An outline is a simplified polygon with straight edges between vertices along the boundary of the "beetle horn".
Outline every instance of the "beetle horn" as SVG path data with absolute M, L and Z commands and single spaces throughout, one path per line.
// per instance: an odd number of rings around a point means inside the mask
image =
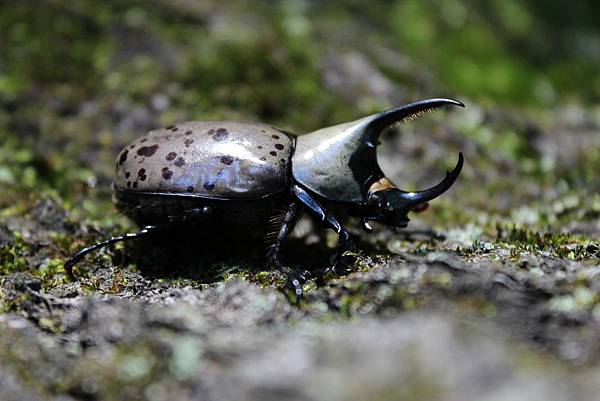
M 401 201 L 400 207 L 403 209 L 412 209 L 439 196 L 451 187 L 458 177 L 462 169 L 464 160 L 462 152 L 459 152 L 458 162 L 452 171 L 446 173 L 445 178 L 438 184 L 431 188 L 422 191 L 410 192 L 401 191 L 401 192 L 398 196 Z
M 368 190 L 374 181 L 384 176 L 378 164 L 376 150 L 381 133 L 388 127 L 403 120 L 416 118 L 422 114 L 447 105 L 464 106 L 460 101 L 450 99 L 439 98 L 415 102 L 365 117 L 358 120 L 327 127 L 298 137 L 294 151 L 292 175 L 295 180 L 313 192 L 329 200 L 359 203 L 367 202 Z M 435 193 L 434 198 L 447 189 L 455 180 L 460 168 L 458 168 L 438 186 L 417 194 L 417 203 Z M 406 202 L 414 202 L 414 198 L 406 198 Z M 405 203 L 405 199 L 399 199 L 400 204 Z
M 407 119 L 414 119 L 428 112 L 446 105 L 453 105 L 465 107 L 463 103 L 457 100 L 442 98 L 436 98 L 416 102 L 388 110 L 376 115 L 374 119 L 366 126 L 363 138 L 368 147 L 376 147 L 378 144 L 378 139 L 380 135 L 386 128 L 395 123 Z

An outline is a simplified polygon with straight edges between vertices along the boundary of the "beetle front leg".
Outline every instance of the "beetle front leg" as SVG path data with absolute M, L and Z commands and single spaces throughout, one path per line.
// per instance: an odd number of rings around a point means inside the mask
M 307 192 L 299 186 L 294 185 L 291 191 L 294 196 L 323 224 L 327 227 L 332 229 L 338 234 L 339 238 L 338 248 L 333 265 L 326 271 L 331 271 L 336 274 L 343 274 L 347 273 L 347 266 L 349 263 L 348 259 L 344 257 L 344 253 L 354 249 L 354 245 L 351 239 L 349 232 L 340 224 L 336 218 L 332 215 L 322 206 Z

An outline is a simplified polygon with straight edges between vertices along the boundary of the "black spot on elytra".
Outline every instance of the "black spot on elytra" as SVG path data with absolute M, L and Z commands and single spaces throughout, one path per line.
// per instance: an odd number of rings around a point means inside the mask
M 122 152 L 119 158 L 119 162 L 118 160 L 119 165 L 122 165 L 127 159 L 128 154 L 128 150 L 126 150 Z
M 271 137 L 274 139 L 279 139 L 281 138 L 277 135 L 272 135 Z
M 186 138 L 184 141 L 185 146 L 188 147 L 195 141 L 191 138 Z
M 185 132 L 185 135 L 190 135 L 194 132 L 190 130 L 189 130 Z
M 138 186 L 138 182 L 136 181 L 134 182 L 133 183 L 133 188 L 137 188 Z
M 168 130 L 170 130 L 176 127 L 174 125 L 170 125 L 165 128 Z
M 162 170 L 162 177 L 167 180 L 172 178 L 173 173 L 168 167 L 164 167 Z
M 137 145 L 133 144 L 129 146 L 129 150 L 130 149 L 136 148 L 134 147 Z
M 214 129 L 210 129 L 207 133 L 208 136 L 209 134 L 209 136 L 214 134 L 215 132 L 215 130 Z
M 211 182 L 208 181 L 204 183 L 203 186 L 206 190 L 211 191 L 215 188 L 215 184 Z
M 156 144 L 155 145 L 149 146 L 145 146 L 138 149 L 136 153 L 141 156 L 149 157 L 155 154 L 160 145 Z
M 175 127 L 171 128 L 171 131 L 174 132 L 178 131 L 178 127 Z
M 171 152 L 167 154 L 165 158 L 167 161 L 171 161 L 175 159 L 177 155 L 177 153 L 175 152 Z
M 258 144 L 257 149 L 262 149 L 263 148 L 260 144 L 259 146 Z
M 280 143 L 276 144 L 275 143 L 274 147 L 279 150 L 283 150 L 284 149 L 284 145 L 282 144 L 278 144 Z
M 130 172 L 126 172 L 125 174 L 125 178 L 129 178 L 130 176 Z
M 277 156 L 277 153 L 275 151 L 271 151 L 270 153 L 269 151 L 270 155 L 274 156 Z
M 192 186 L 188 186 L 186 189 L 187 192 L 189 193 L 194 192 L 194 187 Z
M 175 166 L 180 167 L 184 165 L 185 165 L 185 160 L 181 157 L 179 157 L 174 163 Z
M 265 157 L 261 157 L 260 160 L 262 161 L 266 161 L 266 158 Z
M 131 181 L 127 181 L 126 185 L 129 189 L 131 186 Z
M 143 168 L 138 171 L 138 177 L 140 181 L 145 181 L 147 177 L 147 175 L 145 173 L 145 169 Z
M 282 158 L 281 160 L 280 158 L 280 162 L 283 164 L 287 163 L 286 162 L 286 160 Z
M 143 138 L 139 141 L 142 143 L 146 142 L 148 139 L 149 138 Z
M 229 136 L 229 132 L 224 128 L 220 128 L 216 130 L 216 134 L 212 137 L 216 141 L 221 141 L 225 140 Z
M 230 165 L 233 163 L 234 159 L 232 156 L 226 155 L 221 157 L 220 160 L 221 163 L 226 165 Z

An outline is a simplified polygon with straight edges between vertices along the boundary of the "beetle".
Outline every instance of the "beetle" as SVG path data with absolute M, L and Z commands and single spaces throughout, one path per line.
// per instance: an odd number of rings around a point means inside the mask
M 117 208 L 141 227 L 139 232 L 114 237 L 79 251 L 66 262 L 65 268 L 69 276 L 73 277 L 72 267 L 88 253 L 116 242 L 140 238 L 180 224 L 206 224 L 211 221 L 231 229 L 251 231 L 268 237 L 267 263 L 287 275 L 288 284 L 298 296 L 302 296 L 303 275 L 284 266 L 280 259 L 280 247 L 293 228 L 301 211 L 305 211 L 326 227 L 335 231 L 339 237 L 338 247 L 331 266 L 323 270 L 338 274 L 345 273 L 347 261 L 343 255 L 354 247 L 349 234 L 338 217 L 358 216 L 365 232 L 372 232 L 371 222 L 377 222 L 395 229 L 407 227 L 409 211 L 418 211 L 451 187 L 461 172 L 464 159 L 461 151 L 456 165 L 439 184 L 423 191 L 409 192 L 399 189 L 384 174 L 378 164 L 376 151 L 381 133 L 391 125 L 447 105 L 464 106 L 461 102 L 451 99 L 438 98 L 415 102 L 356 120 L 297 136 L 266 124 L 219 121 L 200 121 L 183 123 L 152 131 L 128 145 L 118 154 L 113 191 Z M 269 229 L 269 221 L 278 223 L 278 227 Z M 332 210 L 340 211 L 344 216 L 333 214 Z

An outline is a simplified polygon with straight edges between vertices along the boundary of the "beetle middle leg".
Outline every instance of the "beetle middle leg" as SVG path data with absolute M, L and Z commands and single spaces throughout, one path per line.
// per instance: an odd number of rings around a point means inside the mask
M 288 285 L 292 288 L 298 297 L 302 296 L 303 291 L 302 286 L 305 280 L 304 276 L 282 264 L 279 256 L 280 252 L 280 248 L 282 243 L 292 231 L 296 223 L 298 215 L 301 210 L 300 204 L 296 202 L 292 202 L 289 206 L 282 223 L 274 243 L 267 248 L 267 263 L 280 271 L 286 275 L 288 281 Z
M 336 274 L 342 274 L 347 273 L 347 267 L 349 263 L 348 259 L 343 254 L 354 249 L 354 245 L 351 239 L 349 232 L 340 224 L 336 218 L 332 215 L 311 196 L 307 191 L 294 184 L 291 191 L 293 196 L 297 198 L 319 221 L 327 227 L 332 229 L 339 235 L 339 240 L 338 249 L 332 266 L 324 271 L 330 271 Z
M 152 235 L 162 232 L 184 223 L 206 217 L 211 213 L 211 208 L 206 205 L 205 207 L 192 209 L 180 215 L 170 217 L 167 222 L 157 225 L 146 225 L 139 231 L 135 233 L 127 233 L 119 236 L 115 236 L 89 247 L 83 248 L 75 254 L 64 264 L 64 268 L 69 278 L 74 279 L 73 267 L 84 258 L 87 254 L 112 244 L 146 237 Z

